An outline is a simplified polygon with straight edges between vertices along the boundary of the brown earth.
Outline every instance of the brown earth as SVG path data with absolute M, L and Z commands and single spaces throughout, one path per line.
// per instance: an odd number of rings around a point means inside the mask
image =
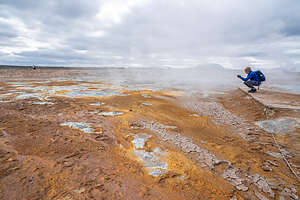
M 176 144 L 162 140 L 159 135 L 150 129 L 132 129 L 140 122 L 153 122 L 176 127 L 173 131 L 193 140 L 194 144 L 208 151 L 217 157 L 231 162 L 234 167 L 245 174 L 258 174 L 279 184 L 271 186 L 275 194 L 275 199 L 279 199 L 284 188 L 297 188 L 293 194 L 300 196 L 299 183 L 281 158 L 275 158 L 267 154 L 268 151 L 278 152 L 270 134 L 258 128 L 250 129 L 251 140 L 246 139 L 235 133 L 235 125 L 221 124 L 214 123 L 214 115 L 208 115 L 198 114 L 194 116 L 195 112 L 182 106 L 182 98 L 186 94 L 179 92 L 161 91 L 157 92 L 145 90 L 146 91 L 126 91 L 130 96 L 84 97 L 80 98 L 50 97 L 56 100 L 54 105 L 32 105 L 33 99 L 17 100 L 12 102 L 0 103 L 0 199 L 137 199 L 258 199 L 257 191 L 271 199 L 270 193 L 258 190 L 254 184 L 246 183 L 247 191 L 241 191 L 237 189 L 227 180 L 222 177 L 223 172 L 231 168 L 226 163 L 216 164 L 215 169 L 209 169 L 200 165 L 194 152 L 183 152 Z M 242 118 L 245 122 L 254 126 L 254 122 L 266 119 L 265 107 L 251 98 L 246 98 L 246 94 L 238 90 L 233 90 L 230 94 L 220 95 L 212 99 L 194 97 L 189 101 L 213 101 L 218 103 L 235 116 Z M 157 177 L 150 176 L 147 169 L 134 153 L 134 147 L 132 143 L 134 135 L 142 132 L 152 136 L 146 144 L 147 151 L 152 151 L 156 146 L 169 153 L 166 159 L 168 167 L 165 173 Z M 294 156 L 289 159 L 298 172 L 300 164 L 300 145 L 299 128 L 296 135 L 276 136 L 278 142 Z M 65 121 L 82 122 L 89 123 L 96 131 L 88 133 L 72 128 L 59 125 Z M 286 116 L 300 117 L 298 112 L 276 110 L 271 118 Z M 123 115 L 112 117 L 107 117 L 95 114 L 94 111 L 100 112 L 107 111 L 123 111 Z M 74 85 L 87 82 L 66 81 L 62 82 L 52 81 L 46 85 Z M 11 89 L 4 78 L 0 85 L 3 89 L 2 94 Z M 101 101 L 108 106 L 96 107 L 88 104 Z M 264 170 L 264 166 L 269 162 L 273 163 L 271 171 Z M 65 74 L 61 72 L 54 72 L 54 76 Z M 146 98 L 141 94 L 149 94 L 152 98 Z M 144 106 L 144 102 L 151 103 L 151 106 Z M 47 72 L 43 72 L 42 77 L 46 76 Z

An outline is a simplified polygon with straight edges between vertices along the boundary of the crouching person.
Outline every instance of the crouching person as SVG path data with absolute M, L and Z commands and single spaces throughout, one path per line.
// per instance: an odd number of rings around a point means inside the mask
M 246 67 L 245 70 L 246 75 L 247 73 L 247 77 L 245 78 L 239 75 L 236 76 L 245 82 L 243 83 L 250 88 L 249 93 L 254 93 L 258 90 L 254 87 L 257 86 L 259 87 L 261 83 L 261 78 L 260 80 L 259 74 L 255 73 L 257 72 L 252 71 L 250 67 Z

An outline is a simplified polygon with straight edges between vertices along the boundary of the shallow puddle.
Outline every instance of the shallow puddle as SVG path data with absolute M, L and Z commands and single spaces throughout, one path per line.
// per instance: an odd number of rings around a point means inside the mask
M 75 91 L 67 92 L 66 94 L 60 95 L 58 96 L 72 97 L 70 98 L 85 96 L 96 97 L 113 96 L 121 95 L 121 93 L 113 91 L 102 91 L 94 90 L 96 91 L 90 90 L 92 91 Z
M 145 147 L 145 144 L 150 137 L 151 139 L 151 135 L 146 134 L 142 133 L 143 134 L 138 134 L 133 137 L 135 138 L 132 142 L 135 146 L 136 149 L 141 149 Z
M 135 153 L 138 158 L 143 161 L 144 164 L 147 170 L 148 168 L 149 172 L 149 175 L 154 176 L 158 176 L 166 172 L 165 170 L 169 169 L 168 168 L 168 163 L 160 160 L 161 158 L 156 153 L 152 152 L 148 152 L 144 150 L 134 150 Z
M 62 126 L 68 126 L 72 128 L 78 129 L 82 131 L 87 133 L 91 133 L 94 132 L 94 129 L 92 128 L 87 124 L 83 122 L 66 122 L 59 124 Z
M 147 142 L 152 136 L 148 134 L 144 133 L 140 133 L 134 136 L 134 140 L 132 140 L 132 142 L 134 146 L 134 152 L 137 157 L 141 160 L 146 168 L 149 172 L 149 176 L 150 175 L 155 177 L 165 173 L 168 168 L 168 163 L 164 161 L 162 161 L 161 156 L 166 156 L 168 152 L 163 152 L 160 148 L 156 148 L 152 151 L 147 151 L 145 150 L 145 146 Z
M 147 106 L 152 106 L 152 103 L 142 103 L 142 105 Z
M 48 95 L 55 96 L 59 96 L 71 98 L 82 97 L 86 96 L 89 97 L 96 97 L 117 96 L 128 96 L 128 94 L 125 94 L 121 92 L 117 91 L 116 92 L 117 88 L 112 86 L 110 87 L 106 86 L 102 87 L 102 85 L 91 83 L 93 84 L 85 83 L 79 83 L 78 85 L 56 86 L 49 86 L 45 85 L 41 86 L 32 85 L 35 83 L 29 83 L 9 82 L 8 84 L 14 87 L 18 90 L 33 91 L 30 93 L 23 92 L 23 94 L 18 96 L 17 99 L 39 98 L 40 94 L 42 94 L 46 96 Z M 39 82 L 34 82 L 37 83 Z
M 22 93 L 16 97 L 17 100 L 21 100 L 33 98 L 37 98 L 37 99 L 41 100 L 43 99 L 41 94 L 37 93 Z
M 152 91 L 153 89 L 146 88 L 142 87 L 125 87 L 124 89 L 128 91 L 143 91 L 147 90 L 148 91 Z
M 141 94 L 141 96 L 143 96 L 145 98 L 151 98 L 151 96 L 147 94 Z
M 256 122 L 256 126 L 257 125 L 263 129 L 268 132 L 275 133 L 281 135 L 295 131 L 298 126 L 299 128 L 299 119 L 294 118 L 290 118 L 286 117 L 287 118 L 279 118 L 272 120 L 268 120 Z
M 200 117 L 200 115 L 198 114 L 192 114 L 189 116 L 196 117 Z
M 48 89 L 48 87 L 46 86 L 25 86 L 17 89 L 27 90 L 38 91 L 42 91 Z
M 32 104 L 37 105 L 52 105 L 55 103 L 51 102 L 32 102 Z
M 28 84 L 25 82 L 7 82 L 8 85 L 11 85 L 15 87 L 22 87 Z
M 118 116 L 123 114 L 123 112 L 117 111 L 112 111 L 110 112 L 103 112 L 99 113 L 99 115 L 106 116 Z
M 123 95 L 125 94 L 115 91 L 113 91 L 112 88 L 108 87 L 103 87 L 105 88 L 100 87 L 96 88 L 90 88 L 84 87 L 80 85 L 77 85 L 73 86 L 56 86 L 52 87 L 49 93 L 58 96 L 62 96 L 72 98 L 86 96 L 95 97 L 114 96 L 118 96 Z M 65 92 L 63 93 L 60 92 Z
M 92 103 L 89 105 L 94 106 L 101 106 L 105 104 L 106 103 L 100 102 L 98 103 Z

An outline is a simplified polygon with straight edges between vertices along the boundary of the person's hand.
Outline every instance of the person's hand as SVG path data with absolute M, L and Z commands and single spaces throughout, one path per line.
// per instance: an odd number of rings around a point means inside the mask
M 241 78 L 241 75 L 237 75 L 238 78 Z

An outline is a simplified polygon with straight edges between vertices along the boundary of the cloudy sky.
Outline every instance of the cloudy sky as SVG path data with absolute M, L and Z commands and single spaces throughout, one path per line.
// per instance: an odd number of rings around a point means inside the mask
M 249 64 L 255 66 L 270 68 L 275 67 L 300 69 L 300 0 L 294 0 L 169 0 L 50 0 L 0 0 L 0 64 L 68 66 L 111 66 L 124 67 L 128 66 L 139 67 L 189 67 L 201 64 L 214 63 L 231 68 L 239 68 Z

